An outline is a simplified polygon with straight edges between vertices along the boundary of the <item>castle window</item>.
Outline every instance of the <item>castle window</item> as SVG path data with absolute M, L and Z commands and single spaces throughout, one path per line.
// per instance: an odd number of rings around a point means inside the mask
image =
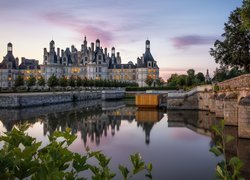
M 101 60 L 102 58 L 102 56 L 100 55 L 98 55 L 98 60 Z
M 101 70 L 101 67 L 99 67 L 99 72 L 103 72 Z
M 88 61 L 88 57 L 85 57 L 85 61 Z

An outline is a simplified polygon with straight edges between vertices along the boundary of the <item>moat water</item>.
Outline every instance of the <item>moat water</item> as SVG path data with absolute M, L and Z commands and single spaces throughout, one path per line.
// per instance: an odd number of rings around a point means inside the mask
M 97 101 L 91 101 L 89 102 L 82 102 L 75 104 L 66 104 L 31 108 L 16 110 L 0 110 L 0 133 L 11 130 L 15 124 L 27 122 L 31 125 L 28 131 L 29 135 L 35 137 L 45 145 L 48 141 L 47 135 L 52 133 L 56 130 L 63 131 L 68 127 L 72 129 L 72 133 L 77 135 L 77 140 L 69 147 L 72 151 L 84 154 L 87 146 L 92 150 L 102 150 L 107 156 L 112 157 L 110 166 L 113 171 L 118 173 L 115 179 L 121 179 L 117 168 L 119 164 L 129 165 L 129 155 L 139 151 L 145 162 L 152 162 L 153 166 L 153 179 L 214 179 L 216 165 L 221 159 L 214 156 L 209 150 L 212 144 L 210 126 L 217 121 L 213 113 L 202 111 L 172 111 L 150 110 L 141 110 L 135 107 L 132 101 L 113 101 L 109 102 Z M 243 140 L 243 151 L 246 151 L 245 147 L 250 147 L 250 140 Z M 233 154 L 234 147 L 227 152 Z M 234 132 L 234 127 L 228 130 Z M 139 175 L 136 179 L 143 179 Z

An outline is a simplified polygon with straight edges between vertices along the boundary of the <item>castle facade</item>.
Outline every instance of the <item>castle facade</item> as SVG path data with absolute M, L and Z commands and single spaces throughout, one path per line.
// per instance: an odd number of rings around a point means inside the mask
M 22 58 L 22 63 L 18 65 L 19 61 L 18 58 L 14 58 L 12 45 L 10 42 L 7 46 L 7 54 L 0 65 L 0 87 L 5 88 L 13 87 L 15 79 L 19 73 L 27 79 L 31 76 L 38 78 L 42 76 L 47 80 L 53 75 L 59 78 L 63 76 L 70 78 L 71 76 L 92 79 L 114 80 L 139 83 L 137 84 L 141 87 L 146 86 L 145 80 L 150 76 L 154 81 L 153 85 L 155 85 L 155 81 L 159 78 L 159 68 L 150 51 L 150 41 L 147 39 L 145 46 L 145 53 L 139 58 L 135 64 L 131 60 L 126 64 L 122 64 L 121 57 L 119 52 L 116 53 L 113 46 L 109 55 L 107 48 L 102 48 L 99 38 L 95 43 L 92 42 L 88 48 L 88 43 L 85 37 L 80 49 L 81 50 L 76 49 L 73 45 L 71 47 L 61 51 L 60 48 L 55 48 L 55 42 L 52 40 L 49 45 L 49 49 L 44 48 L 43 53 L 43 64 L 39 65 L 37 60 Z

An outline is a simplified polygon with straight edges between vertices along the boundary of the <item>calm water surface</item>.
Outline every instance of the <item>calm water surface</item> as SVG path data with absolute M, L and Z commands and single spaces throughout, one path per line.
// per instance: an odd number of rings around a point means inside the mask
M 214 115 L 207 112 L 191 111 L 169 111 L 167 112 L 155 110 L 140 110 L 133 106 L 133 102 L 127 102 L 121 101 L 113 102 L 91 101 L 74 104 L 67 104 L 16 110 L 0 110 L 0 132 L 9 131 L 16 123 L 28 121 L 31 125 L 28 131 L 29 135 L 35 137 L 45 145 L 48 142 L 47 135 L 57 130 L 63 131 L 68 127 L 72 128 L 72 133 L 77 134 L 77 140 L 69 147 L 73 152 L 84 153 L 87 146 L 92 150 L 102 150 L 107 156 L 112 157 L 111 163 L 111 167 L 116 173 L 118 164 L 129 165 L 129 155 L 139 151 L 146 162 L 152 162 L 153 166 L 153 175 L 154 179 L 214 179 L 216 165 L 220 159 L 215 157 L 209 150 L 212 142 L 210 136 L 209 128 L 215 120 Z M 121 179 L 118 174 L 115 179 Z M 139 180 L 143 177 L 137 177 Z

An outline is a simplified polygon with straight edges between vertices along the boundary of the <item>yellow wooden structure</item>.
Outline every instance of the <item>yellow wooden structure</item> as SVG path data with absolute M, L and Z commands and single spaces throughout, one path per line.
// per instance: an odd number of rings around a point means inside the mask
M 135 102 L 136 106 L 137 106 L 145 108 L 156 108 L 160 105 L 161 101 L 161 95 L 159 94 L 137 94 L 136 96 L 136 100 Z
M 154 123 L 160 121 L 163 117 L 163 113 L 154 108 L 155 109 L 140 109 L 140 108 L 136 110 L 136 121 L 139 122 L 143 122 L 141 123 L 148 122 Z

